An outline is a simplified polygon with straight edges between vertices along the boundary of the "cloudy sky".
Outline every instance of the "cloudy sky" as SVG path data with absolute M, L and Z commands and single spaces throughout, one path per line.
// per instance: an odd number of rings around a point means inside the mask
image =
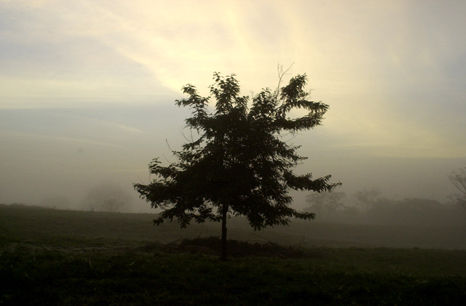
M 131 182 L 148 182 L 147 164 L 154 155 L 171 162 L 170 148 L 176 149 L 184 140 L 183 119 L 187 113 L 173 105 L 184 83 L 193 83 L 206 95 L 214 71 L 236 74 L 241 83 L 243 94 L 253 94 L 265 87 L 275 87 L 277 83 L 277 65 L 291 68 L 288 75 L 307 73 L 312 98 L 330 104 L 330 109 L 322 126 L 289 140 L 303 145 L 301 153 L 310 157 L 297 171 L 313 171 L 318 176 L 330 173 L 343 184 L 342 190 L 349 193 L 366 188 L 377 188 L 388 195 L 402 197 L 430 197 L 442 200 L 453 191 L 447 177 L 450 172 L 466 165 L 466 1 L 240 1 L 130 1 L 0 0 L 0 202 L 39 202 L 48 197 L 65 196 L 77 201 L 94 185 L 110 180 L 131 190 Z

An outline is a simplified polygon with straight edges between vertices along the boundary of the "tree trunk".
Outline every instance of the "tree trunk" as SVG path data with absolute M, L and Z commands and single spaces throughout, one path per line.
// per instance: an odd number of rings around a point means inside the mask
M 222 228 L 221 247 L 221 260 L 226 260 L 227 256 L 227 220 L 228 204 L 223 204 L 222 211 Z

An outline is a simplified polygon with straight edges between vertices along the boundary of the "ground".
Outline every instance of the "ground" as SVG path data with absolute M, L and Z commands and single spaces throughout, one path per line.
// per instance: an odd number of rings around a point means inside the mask
M 320 304 L 329 305 L 355 304 L 359 305 L 378 304 L 464 305 L 466 301 L 466 250 L 451 250 L 408 248 L 302 246 L 275 242 L 236 240 L 229 243 L 230 259 L 225 262 L 218 260 L 218 238 L 205 238 L 219 228 L 218 224 L 195 227 L 191 232 L 180 232 L 175 225 L 151 226 L 151 215 L 138 215 L 63 211 L 16 206 L 0 206 L 0 305 L 137 305 L 274 304 L 279 305 Z

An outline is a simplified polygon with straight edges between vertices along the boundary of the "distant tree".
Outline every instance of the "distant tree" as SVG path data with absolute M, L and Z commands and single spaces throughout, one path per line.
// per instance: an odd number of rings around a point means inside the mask
M 452 172 L 449 178 L 452 183 L 456 188 L 459 192 L 460 193 L 456 195 L 456 200 L 462 205 L 466 208 L 466 167 L 465 167 L 453 172 Z
M 318 218 L 321 213 L 324 217 L 330 214 L 337 212 L 338 210 L 342 210 L 346 208 L 343 200 L 347 195 L 343 192 L 314 192 L 306 196 L 306 201 L 309 205 L 309 210 L 316 213 Z
M 313 180 L 310 173 L 303 175 L 295 175 L 291 169 L 305 158 L 297 154 L 298 146 L 289 145 L 283 139 L 283 131 L 294 133 L 309 129 L 320 124 L 328 106 L 320 102 L 314 102 L 307 99 L 308 95 L 305 90 L 306 75 L 293 76 L 287 85 L 276 90 L 264 89 L 257 95 L 252 98 L 252 104 L 248 108 L 249 97 L 240 95 L 240 86 L 234 75 L 224 77 L 215 72 L 214 84 L 210 86 L 210 97 L 201 97 L 193 85 L 186 85 L 182 91 L 189 97 L 176 101 L 176 105 L 192 108 L 192 116 L 186 119 L 187 126 L 196 136 L 183 146 L 181 151 L 172 151 L 179 161 L 165 166 L 156 158 L 149 164 L 149 170 L 155 177 L 150 184 L 133 184 L 141 197 L 150 202 L 153 208 L 161 208 L 162 212 L 154 222 L 159 225 L 166 219 L 173 220 L 175 217 L 183 228 L 192 221 L 203 222 L 207 220 L 221 221 L 222 259 L 226 259 L 227 219 L 229 214 L 246 216 L 251 226 L 257 230 L 267 226 L 288 224 L 291 217 L 306 219 L 312 219 L 315 214 L 299 212 L 289 206 L 292 201 L 288 189 L 318 191 L 330 191 L 338 184 L 329 183 L 330 175 Z M 290 118 L 289 113 L 295 109 L 306 110 L 306 115 L 296 118 Z M 208 104 L 212 97 L 215 101 L 215 110 L 209 111 Z
M 367 210 L 373 208 L 378 203 L 383 202 L 383 198 L 381 196 L 381 192 L 378 190 L 374 188 L 370 189 L 366 189 L 358 191 L 354 194 L 354 198 L 357 200 L 358 204 L 362 209 Z
M 92 211 L 101 211 L 116 212 L 120 212 L 128 208 L 131 200 L 129 193 L 119 186 L 112 184 L 104 184 L 93 187 L 88 193 L 84 201 L 84 207 Z

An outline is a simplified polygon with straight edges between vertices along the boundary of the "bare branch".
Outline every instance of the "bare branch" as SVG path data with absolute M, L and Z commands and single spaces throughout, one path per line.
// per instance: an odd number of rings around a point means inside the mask
M 293 66 L 295 64 L 293 63 L 284 70 L 282 65 L 278 64 L 277 66 L 277 70 L 278 82 L 276 91 L 275 95 L 275 99 L 278 100 L 279 95 L 282 81 L 285 76 Z

